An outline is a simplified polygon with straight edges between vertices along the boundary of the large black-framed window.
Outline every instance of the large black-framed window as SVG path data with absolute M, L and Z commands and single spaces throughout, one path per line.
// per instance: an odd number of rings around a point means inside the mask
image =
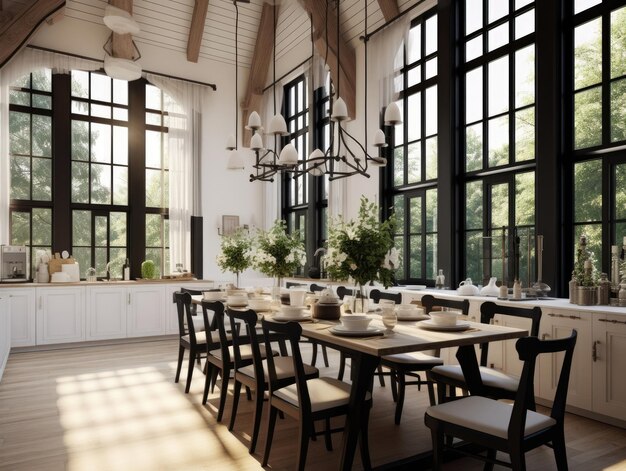
M 565 31 L 564 38 L 566 49 L 564 73 L 566 122 L 564 140 L 564 151 L 568 178 L 565 191 L 572 195 L 566 208 L 568 226 L 573 228 L 566 242 L 568 249 L 565 254 L 566 263 L 572 267 L 577 239 L 584 233 L 588 236 L 589 246 L 598 261 L 597 269 L 609 273 L 610 267 L 611 245 L 622 245 L 626 236 L 626 87 L 626 6 L 623 1 L 601 0 L 576 0 L 565 5 L 565 14 L 571 27 Z
M 164 110 L 163 93 L 142 79 L 132 82 L 112 79 L 100 72 L 73 71 L 69 74 L 52 74 L 49 69 L 25 75 L 10 87 L 10 142 L 11 188 L 9 236 L 12 244 L 27 245 L 31 251 L 31 276 L 36 269 L 35 258 L 37 250 L 70 251 L 79 262 L 83 279 L 87 268 L 94 267 L 99 275 L 104 275 L 108 264 L 112 276 L 121 276 L 121 267 L 126 257 L 131 259 L 132 276 L 139 276 L 141 262 L 158 249 L 157 265 L 163 274 L 169 270 L 167 230 L 167 163 L 167 114 Z M 151 244 L 146 234 L 151 232 L 150 215 L 157 215 L 160 238 L 157 244 Z M 151 93 L 160 95 L 159 107 L 151 105 Z M 160 146 L 154 145 L 151 133 L 155 135 Z M 150 171 L 159 176 L 156 180 L 150 177 Z M 151 205 L 151 198 L 159 200 Z
M 307 174 L 296 177 L 291 173 L 285 173 L 282 180 L 282 213 L 289 231 L 298 230 L 303 238 L 307 255 L 306 273 L 311 266 L 319 266 L 319 259 L 315 261 L 313 256 L 317 248 L 322 247 L 327 237 L 328 197 L 328 175 L 314 176 Z M 310 79 L 305 75 L 300 75 L 284 87 L 284 104 L 283 111 L 290 134 L 288 138 L 296 147 L 300 160 L 305 161 L 313 148 L 323 149 L 329 138 L 330 127 L 329 112 L 329 97 L 330 79 L 329 74 L 325 85 L 315 90 L 310 90 Z
M 410 27 L 408 46 L 405 53 L 402 71 L 402 88 L 398 102 L 403 115 L 403 124 L 397 125 L 391 132 L 392 149 L 391 154 L 391 168 L 384 173 L 383 208 L 393 206 L 398 222 L 394 245 L 401 251 L 403 264 L 395 276 L 399 281 L 424 283 L 434 280 L 438 267 L 437 258 L 438 244 L 437 221 L 438 199 L 438 171 L 439 149 L 438 126 L 438 17 L 434 9 L 414 19 Z
M 535 2 L 528 0 L 466 0 L 461 2 L 460 85 L 459 115 L 460 119 L 460 147 L 461 201 L 465 203 L 463 208 L 461 249 L 462 257 L 461 277 L 471 277 L 475 283 L 484 284 L 493 276 L 510 285 L 517 276 L 525 287 L 535 281 L 535 240 L 536 96 Z

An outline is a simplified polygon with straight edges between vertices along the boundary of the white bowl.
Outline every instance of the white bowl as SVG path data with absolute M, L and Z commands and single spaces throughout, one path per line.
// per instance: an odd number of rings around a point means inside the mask
M 229 295 L 227 298 L 227 303 L 228 305 L 237 306 L 244 306 L 248 304 L 248 296 L 246 295 L 242 295 L 236 294 L 238 295 Z
M 372 318 L 366 315 L 362 314 L 350 314 L 346 315 L 342 315 L 340 319 L 341 323 L 347 330 L 362 331 L 367 330 Z
M 457 324 L 458 313 L 454 312 L 444 311 L 434 311 L 429 314 L 433 323 L 437 325 L 446 326 L 453 326 Z
M 415 314 L 418 309 L 418 306 L 413 304 L 400 304 L 396 306 L 396 310 L 398 314 L 402 314 L 407 315 Z
M 223 299 L 223 298 L 225 294 L 223 291 L 203 291 L 203 299 L 209 301 L 217 301 Z
M 304 306 L 282 306 L 281 309 L 281 313 L 282 317 L 287 318 L 291 318 L 295 319 L 303 317 L 304 310 Z
M 271 306 L 271 300 L 263 298 L 253 298 L 248 300 L 248 307 L 253 310 L 258 311 L 265 311 L 270 310 Z

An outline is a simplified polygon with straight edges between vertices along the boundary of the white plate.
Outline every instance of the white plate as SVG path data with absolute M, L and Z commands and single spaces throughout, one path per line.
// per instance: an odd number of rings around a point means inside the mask
M 342 325 L 337 325 L 329 329 L 330 332 L 336 335 L 345 336 L 370 336 L 383 334 L 384 332 L 383 330 L 375 327 L 371 327 L 371 326 L 364 330 L 354 330 L 348 329 Z
M 427 286 L 425 285 L 405 285 L 403 286 L 399 286 L 399 288 L 402 288 L 410 290 L 422 290 L 427 288 Z
M 432 319 L 422 321 L 417 324 L 420 327 L 427 330 L 440 331 L 452 331 L 450 332 L 467 330 L 471 327 L 469 323 L 465 322 L 459 322 L 454 325 L 443 325 L 435 324 Z
M 273 320 L 281 322 L 287 322 L 291 321 L 300 322 L 304 322 L 312 320 L 311 316 L 310 314 L 299 317 L 287 317 L 280 315 L 275 315 L 272 317 L 272 321 Z
M 227 306 L 230 307 L 247 307 L 248 305 L 247 301 L 246 303 L 227 303 Z
M 430 316 L 420 313 L 413 313 L 415 314 L 403 315 L 397 315 L 398 322 L 399 321 L 413 321 L 430 320 Z

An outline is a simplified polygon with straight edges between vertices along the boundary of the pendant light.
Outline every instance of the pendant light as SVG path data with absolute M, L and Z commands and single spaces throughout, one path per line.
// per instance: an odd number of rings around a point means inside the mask
M 244 170 L 244 165 L 243 160 L 237 149 L 238 133 L 238 112 L 239 108 L 238 99 L 238 36 L 239 12 L 237 4 L 237 0 L 234 0 L 233 3 L 236 11 L 235 32 L 235 133 L 233 137 L 232 133 L 227 139 L 226 148 L 229 151 L 227 163 L 227 169 L 232 170 Z
M 263 130 L 261 118 L 256 111 L 250 113 L 247 126 L 253 133 L 250 143 L 250 148 L 255 152 L 255 162 L 253 166 L 255 173 L 250 174 L 250 181 L 274 181 L 275 175 L 282 171 L 291 171 L 298 165 L 298 153 L 294 145 L 290 142 L 284 145 L 279 155 L 276 151 L 279 137 L 289 136 L 286 122 L 282 114 L 277 113 L 276 100 L 276 36 L 277 22 L 276 14 L 277 6 L 275 1 L 273 8 L 273 105 L 274 115 L 269 123 L 268 134 L 274 137 L 274 149 L 264 148 L 263 141 L 261 134 Z
M 372 156 L 368 151 L 367 127 L 368 123 L 368 12 L 367 0 L 364 0 L 364 34 L 360 39 L 364 41 L 364 126 L 365 130 L 363 144 L 345 129 L 345 123 L 350 120 L 345 102 L 340 96 L 340 85 L 339 81 L 340 61 L 340 0 L 336 1 L 337 72 L 338 80 L 334 85 L 335 93 L 330 96 L 330 107 L 332 111 L 330 118 L 330 141 L 326 150 L 315 149 L 310 155 L 306 163 L 294 174 L 297 176 L 308 173 L 314 176 L 328 175 L 330 181 L 357 175 L 370 177 L 368 171 L 369 165 L 381 167 L 387 165 L 387 158 L 379 156 Z M 385 114 L 385 124 L 393 126 L 402 122 L 400 110 L 394 102 L 387 107 Z M 384 133 L 380 128 L 374 135 L 372 144 L 375 148 L 380 149 L 387 146 Z M 326 40 L 327 48 L 325 62 L 328 58 L 328 18 L 329 0 L 326 0 Z

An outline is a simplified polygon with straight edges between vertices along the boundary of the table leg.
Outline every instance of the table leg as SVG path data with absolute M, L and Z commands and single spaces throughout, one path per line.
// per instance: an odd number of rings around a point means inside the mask
M 476 355 L 475 349 L 473 345 L 465 345 L 458 348 L 456 355 L 462 370 L 469 391 L 471 395 L 481 395 L 484 387 L 482 381 L 479 368 L 479 364 Z
M 343 436 L 343 445 L 341 456 L 340 469 L 348 471 L 352 469 L 355 453 L 360 431 L 364 427 L 368 427 L 368 423 L 364 423 L 363 418 L 368 416 L 365 413 L 364 407 L 369 407 L 369 403 L 365 403 L 365 397 L 371 386 L 375 370 L 379 363 L 378 357 L 358 352 L 354 352 L 352 356 L 352 362 L 351 369 L 353 373 L 353 380 L 350 398 L 350 409 L 351 413 L 346 417 L 346 424 Z

